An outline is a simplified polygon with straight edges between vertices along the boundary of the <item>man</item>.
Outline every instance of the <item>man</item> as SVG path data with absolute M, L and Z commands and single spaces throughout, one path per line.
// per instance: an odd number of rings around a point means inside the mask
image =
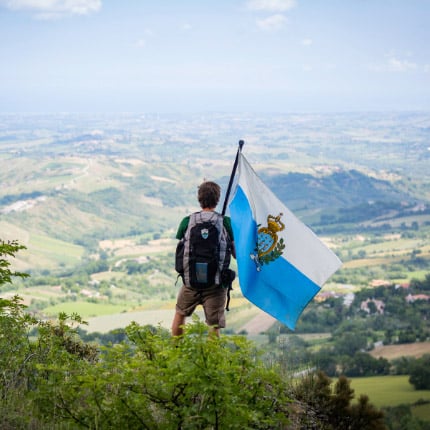
M 200 303 L 203 306 L 206 322 L 213 332 L 218 336 L 220 328 L 225 328 L 225 308 L 227 293 L 225 274 L 220 273 L 218 262 L 218 272 L 212 284 L 201 288 L 195 286 L 191 287 L 192 282 L 190 276 L 183 276 L 184 284 L 181 288 L 177 297 L 176 310 L 172 325 L 172 335 L 177 336 L 182 335 L 186 317 L 190 317 Z M 198 199 L 201 209 L 201 211 L 184 218 L 179 226 L 176 238 L 180 240 L 190 240 L 190 234 L 189 227 L 193 226 L 198 223 L 206 222 L 213 223 L 220 227 L 219 235 L 220 241 L 225 237 L 227 240 L 225 245 L 227 258 L 226 263 L 227 267 L 230 260 L 230 253 L 235 259 L 235 254 L 231 221 L 229 217 L 223 217 L 214 210 L 219 202 L 221 191 L 219 185 L 214 182 L 206 181 L 201 184 L 198 189 Z M 202 276 L 199 268 L 197 271 L 196 277 Z

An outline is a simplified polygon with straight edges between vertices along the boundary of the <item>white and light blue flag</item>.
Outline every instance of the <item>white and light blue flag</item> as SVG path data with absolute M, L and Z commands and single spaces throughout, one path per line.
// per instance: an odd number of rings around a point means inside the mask
M 327 280 L 342 264 L 338 257 L 315 235 L 313 231 L 296 218 L 259 178 L 246 159 L 240 151 L 239 158 L 239 175 L 235 192 L 229 206 L 235 243 L 240 287 L 244 296 L 251 302 L 293 330 L 301 313 Z

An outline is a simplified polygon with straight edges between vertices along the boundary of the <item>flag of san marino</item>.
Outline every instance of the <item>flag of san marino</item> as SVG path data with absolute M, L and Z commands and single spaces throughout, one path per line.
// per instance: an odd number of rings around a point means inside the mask
M 251 302 L 293 330 L 301 313 L 327 280 L 342 264 L 338 257 L 305 225 L 293 215 L 259 178 L 241 152 L 239 152 L 239 175 L 235 192 L 229 206 L 235 242 L 240 287 L 245 297 Z

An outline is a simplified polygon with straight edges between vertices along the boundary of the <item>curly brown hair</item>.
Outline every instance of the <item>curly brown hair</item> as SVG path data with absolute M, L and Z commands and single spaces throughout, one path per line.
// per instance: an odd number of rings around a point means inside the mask
M 204 181 L 198 188 L 198 200 L 202 209 L 209 208 L 215 208 L 218 203 L 220 198 L 221 190 L 220 186 L 216 183 L 211 181 Z

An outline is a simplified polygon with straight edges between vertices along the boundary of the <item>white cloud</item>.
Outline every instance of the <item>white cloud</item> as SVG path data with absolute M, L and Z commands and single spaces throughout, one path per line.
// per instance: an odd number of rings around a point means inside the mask
M 257 26 L 261 29 L 265 31 L 274 31 L 278 30 L 283 27 L 286 23 L 287 19 L 284 15 L 280 14 L 275 14 L 264 19 L 258 20 L 257 21 Z
M 403 60 L 393 57 L 392 57 L 388 59 L 387 67 L 388 66 L 388 71 L 398 72 L 402 72 L 410 70 L 413 70 L 417 68 L 417 64 L 411 62 L 407 60 Z
M 369 66 L 370 70 L 378 72 L 405 72 L 415 70 L 418 68 L 417 64 L 406 59 L 399 59 L 398 57 L 391 55 L 386 55 L 386 59 L 383 63 L 377 64 L 373 64 Z
M 100 10 L 102 4 L 101 0 L 0 0 L 0 5 L 9 9 L 18 11 L 22 10 L 34 13 L 37 18 L 46 19 L 60 18 L 67 15 L 85 15 Z
M 301 44 L 305 46 L 309 46 L 313 44 L 313 40 L 309 38 L 305 38 L 307 39 L 303 39 L 301 42 Z
M 259 10 L 273 12 L 283 12 L 292 9 L 297 5 L 296 0 L 248 0 L 248 8 L 255 10 Z

